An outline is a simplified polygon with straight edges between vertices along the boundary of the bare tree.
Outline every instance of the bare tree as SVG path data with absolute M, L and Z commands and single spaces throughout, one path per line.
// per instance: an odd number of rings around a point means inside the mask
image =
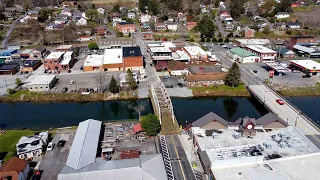
M 104 71 L 102 71 L 98 74 L 99 75 L 95 77 L 97 84 L 99 92 L 101 92 L 101 93 L 105 91 L 107 85 L 107 81 L 106 74 Z
M 145 110 L 145 105 L 144 105 L 140 103 L 138 105 L 134 105 L 130 104 L 129 107 L 131 109 L 132 109 L 137 112 L 139 116 L 139 121 L 141 117 L 141 112 Z

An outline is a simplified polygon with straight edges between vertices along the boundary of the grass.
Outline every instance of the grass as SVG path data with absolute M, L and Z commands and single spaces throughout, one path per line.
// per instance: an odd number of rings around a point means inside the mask
M 29 97 L 27 96 L 39 95 L 39 93 L 31 92 L 27 90 L 22 90 L 18 91 L 12 94 L 8 95 L 8 97 L 13 98 L 20 98 L 22 94 L 23 95 L 25 96 Z
M 314 10 L 315 9 L 319 8 L 319 6 L 311 5 L 307 6 L 303 6 L 297 7 L 292 8 L 294 12 L 309 12 Z
M 193 95 L 196 96 L 242 96 L 240 97 L 247 96 L 251 96 L 244 85 L 240 85 L 236 87 L 232 87 L 225 85 L 217 85 L 219 86 L 215 86 L 197 87 L 193 87 L 189 88 L 193 91 Z
M 28 130 L 6 130 L 4 134 L 0 135 L 0 152 L 8 152 L 4 160 L 5 161 L 16 155 L 16 144 L 20 138 L 20 137 L 25 136 L 29 136 L 34 134 L 35 132 L 36 131 Z
M 278 90 L 278 92 L 284 96 L 299 96 L 303 97 L 310 96 L 320 96 L 320 82 L 317 82 L 316 86 L 312 87 L 295 88 L 285 89 Z

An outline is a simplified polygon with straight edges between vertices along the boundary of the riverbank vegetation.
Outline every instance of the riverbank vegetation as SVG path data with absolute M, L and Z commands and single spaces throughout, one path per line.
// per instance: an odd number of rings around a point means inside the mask
M 232 87 L 225 85 L 212 86 L 202 87 L 192 87 L 191 89 L 193 92 L 193 96 L 197 97 L 208 96 L 228 96 L 245 97 L 249 97 L 250 95 L 248 91 L 244 85 L 242 84 L 236 87 Z
M 320 96 L 320 88 L 319 86 L 317 87 L 308 87 L 298 88 L 282 89 L 277 91 L 284 96 L 294 96 L 298 97 L 301 96 L 299 97 L 316 96 Z
M 138 99 L 136 91 L 125 91 L 115 94 L 109 93 L 92 93 L 88 94 L 72 93 L 43 93 L 31 92 L 27 90 L 22 90 L 6 96 L 0 97 L 0 102 L 83 102 L 100 101 L 119 100 Z

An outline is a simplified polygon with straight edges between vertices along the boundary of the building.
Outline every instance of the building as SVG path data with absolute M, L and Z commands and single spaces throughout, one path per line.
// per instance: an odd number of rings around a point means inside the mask
M 132 19 L 134 19 L 136 16 L 134 12 L 128 12 L 127 14 L 127 18 Z
M 260 57 L 260 61 L 264 61 L 275 60 L 277 55 L 277 52 L 273 50 L 260 45 L 249 45 L 251 46 L 246 46 L 246 49 L 259 57 Z
M 187 22 L 186 25 L 187 30 L 189 31 L 193 29 L 197 26 L 197 22 Z
M 103 65 L 104 55 L 88 55 L 85 60 L 84 64 L 83 65 L 83 71 L 87 72 L 90 71 L 103 70 Z
M 56 47 L 56 51 L 60 52 L 73 51 L 73 46 L 71 45 L 60 45 L 57 49 Z
M 34 49 L 27 49 L 23 50 L 20 54 L 20 57 L 24 59 L 28 59 L 30 57 L 31 53 L 33 50 Z
M 159 61 L 164 60 L 164 61 L 173 60 L 172 53 L 172 52 L 169 48 L 164 46 L 165 47 L 150 47 L 149 50 L 151 56 L 153 61 L 155 62 Z
M 288 42 L 287 46 L 290 50 L 295 45 L 301 45 L 305 46 L 316 45 L 317 43 L 316 44 L 317 39 L 315 37 L 311 36 L 293 36 L 295 37 L 290 37 L 289 44 Z
M 28 174 L 30 170 L 29 162 L 27 161 L 14 156 L 9 160 L 3 164 L 2 165 L 0 169 L 0 178 L 4 180 L 27 180 Z
M 169 31 L 174 31 L 174 32 L 178 30 L 178 24 L 175 22 L 168 21 L 164 23 L 166 24 L 166 26 Z
M 154 36 L 152 32 L 143 32 L 142 34 L 142 38 L 145 40 L 153 40 L 154 38 Z
M 136 31 L 136 25 L 134 23 L 120 22 L 118 23 L 116 23 L 116 27 L 118 31 L 123 33 L 124 35 L 128 35 L 130 33 L 135 33 Z
M 247 26 L 243 29 L 244 33 L 244 36 L 247 38 L 253 38 L 254 36 L 255 30 L 250 28 Z
M 76 1 L 66 1 L 62 2 L 62 5 L 65 6 L 77 6 L 78 4 L 78 2 Z
M 234 42 L 234 44 L 241 47 L 245 47 L 251 45 L 258 45 L 267 46 L 271 44 L 271 41 L 267 39 L 235 39 Z
M 319 58 L 320 56 L 320 52 L 314 48 L 312 48 L 296 44 L 296 45 L 293 46 L 292 49 L 297 55 L 304 57 L 315 58 Z
M 76 20 L 76 26 L 87 26 L 87 20 L 84 18 L 82 17 Z
M 138 123 L 134 125 L 133 128 L 135 134 L 138 134 L 144 131 L 143 128 L 142 128 L 140 123 Z
M 167 67 L 168 71 L 171 76 L 179 76 L 186 75 L 190 74 L 187 66 L 185 63 L 178 61 L 169 61 Z
M 31 159 L 36 156 L 41 156 L 43 151 L 44 146 L 46 146 L 48 141 L 48 132 L 41 132 L 41 133 L 33 135 L 34 136 L 22 136 L 16 145 L 16 149 L 18 157 L 21 159 Z
M 106 49 L 121 48 L 125 46 L 132 46 L 136 45 L 136 41 L 134 39 L 130 38 L 108 38 L 106 39 L 99 39 L 97 43 L 99 47 L 99 49 Z
M 295 53 L 291 50 L 284 47 L 278 47 L 277 49 L 276 47 L 277 55 L 278 56 L 281 58 L 287 59 L 289 58 L 293 58 L 295 57 Z
M 11 74 L 12 75 L 18 72 L 19 71 L 20 63 L 15 61 L 11 61 L 7 62 L 1 64 L 0 62 L 0 75 L 7 75 Z
M 32 72 L 42 65 L 42 64 L 41 60 L 25 60 L 21 66 L 20 69 L 20 71 L 25 73 Z
M 279 12 L 274 16 L 278 19 L 285 19 L 290 17 L 290 14 L 286 12 Z
M 31 52 L 30 57 L 34 58 L 38 58 L 42 59 L 45 52 L 46 52 L 46 48 L 43 46 L 41 46 L 36 48 Z
M 72 66 L 74 63 L 74 55 L 73 51 L 68 51 L 64 53 L 63 58 L 63 59 L 60 64 L 61 64 L 61 70 L 70 70 Z
M 306 74 L 308 74 L 312 76 L 318 75 L 319 77 L 320 67 L 320 63 L 317 62 L 312 60 L 292 60 L 291 59 L 290 64 L 295 70 L 299 70 Z
M 107 35 L 108 31 L 107 27 L 97 27 L 97 29 L 96 27 L 94 31 L 95 33 L 95 34 L 99 36 L 103 36 Z
M 97 10 L 98 13 L 102 15 L 104 15 L 106 11 L 104 8 L 99 7 Z
M 233 48 L 229 50 L 230 55 L 231 55 L 233 60 L 240 63 L 248 63 L 259 62 L 260 58 L 260 57 L 242 48 L 238 47 L 234 48 Z
M 121 87 L 128 87 L 129 85 L 127 81 L 127 73 L 121 73 L 120 75 L 119 73 L 120 82 L 119 80 L 120 86 Z M 136 72 L 132 72 L 134 80 L 137 82 L 138 82 L 138 74 Z
M 124 70 L 123 59 L 123 55 L 122 48 L 118 48 L 120 49 L 105 49 L 103 61 L 103 67 L 104 71 L 122 71 Z
M 167 29 L 167 27 L 164 23 L 158 22 L 156 24 L 156 30 L 159 31 L 166 31 Z
M 143 69 L 143 57 L 139 46 L 135 46 L 131 47 L 124 47 L 122 48 L 123 54 L 123 60 L 125 71 L 128 69 L 135 70 L 139 70 Z
M 88 119 L 88 120 L 81 122 L 78 127 L 71 147 L 66 163 L 66 166 L 70 169 L 77 171 L 86 167 L 96 162 L 97 151 L 101 128 L 102 123 L 99 121 L 91 119 Z
M 30 14 L 32 15 L 27 15 L 19 20 L 20 23 L 26 23 L 31 20 L 38 20 L 38 15 L 36 14 Z
M 17 49 L 2 49 L 4 50 L 0 50 L 0 63 L 11 60 L 11 55 L 16 54 L 18 52 Z
M 301 23 L 299 22 L 288 22 L 287 25 L 288 28 L 291 29 L 295 30 L 296 29 L 301 29 Z
M 57 81 L 56 76 L 54 75 L 37 75 L 30 83 L 29 82 L 27 86 L 29 90 L 29 91 L 38 92 L 46 92 L 50 91 L 51 88 L 53 88 Z
M 139 20 L 140 24 L 141 23 L 149 22 L 151 19 L 151 15 L 145 14 L 141 14 Z
M 201 48 L 198 46 L 186 46 L 182 48 L 184 49 L 183 50 L 187 53 L 190 58 L 191 61 L 206 61 L 208 60 L 208 56 L 207 52 L 206 52 Z
M 112 20 L 113 23 L 118 23 L 122 22 L 122 18 L 118 17 L 113 17 Z
M 120 159 L 128 159 L 139 158 L 140 155 L 140 151 L 136 150 L 124 150 L 126 151 L 122 151 L 120 155 Z
M 44 66 L 45 69 L 48 70 L 54 71 L 55 70 L 59 70 L 61 69 L 61 65 L 60 63 L 63 59 L 64 52 L 52 52 L 43 60 Z
M 50 23 L 47 25 L 46 25 L 45 29 L 48 31 L 55 30 L 59 30 L 63 28 L 63 25 L 60 24 Z
M 188 86 L 193 87 L 206 86 L 217 85 L 224 84 L 224 80 L 227 74 L 228 73 L 222 72 L 218 74 L 203 74 L 197 75 L 193 74 L 189 75 L 186 76 L 186 80 L 188 84 Z

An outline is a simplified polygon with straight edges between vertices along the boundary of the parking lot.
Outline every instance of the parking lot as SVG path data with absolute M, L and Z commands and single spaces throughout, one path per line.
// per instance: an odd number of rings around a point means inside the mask
M 65 129 L 61 130 L 58 130 L 54 136 L 52 142 L 56 144 L 52 151 L 47 151 L 44 156 L 41 162 L 40 166 L 40 170 L 43 170 L 43 173 L 41 177 L 42 180 L 56 180 L 58 175 L 65 164 L 70 150 L 71 145 L 72 145 L 76 130 L 74 129 Z M 59 140 L 66 140 L 66 144 L 62 147 L 57 147 L 57 144 Z

